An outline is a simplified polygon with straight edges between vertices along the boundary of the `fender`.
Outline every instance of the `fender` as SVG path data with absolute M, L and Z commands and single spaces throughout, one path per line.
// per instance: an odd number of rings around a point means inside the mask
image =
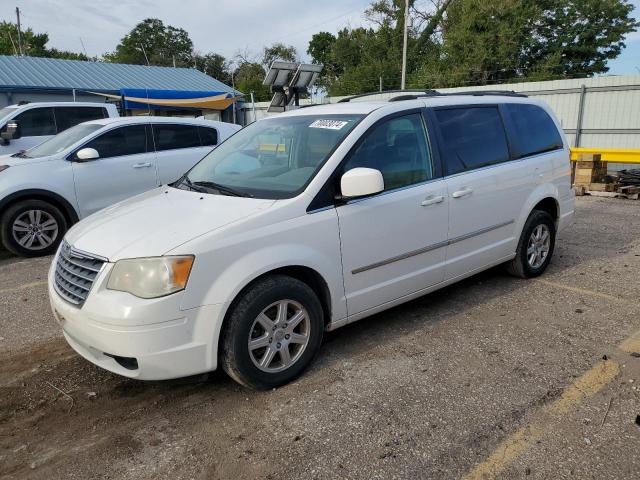
M 10 194 L 0 200 L 0 212 L 4 210 L 8 205 L 18 200 L 31 198 L 50 199 L 63 207 L 63 212 L 71 224 L 78 222 L 79 218 L 78 214 L 70 202 L 60 195 L 51 191 L 42 189 L 32 188 L 17 191 Z
M 342 286 L 342 275 L 339 268 L 340 262 L 308 246 L 297 244 L 285 244 L 266 247 L 242 256 L 230 264 L 222 271 L 217 274 L 201 301 L 203 305 L 227 302 L 234 298 L 248 285 L 260 276 L 277 269 L 288 267 L 306 267 L 318 273 L 328 287 L 331 300 L 331 308 L 333 319 L 339 319 L 346 316 L 346 300 Z

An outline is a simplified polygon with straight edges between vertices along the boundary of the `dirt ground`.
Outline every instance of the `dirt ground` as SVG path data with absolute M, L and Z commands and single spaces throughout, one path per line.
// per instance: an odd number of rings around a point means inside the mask
M 13 479 L 255 479 L 373 479 L 460 478 L 640 478 L 640 425 L 640 358 L 633 356 L 640 344 L 640 292 L 640 202 L 579 197 L 575 225 L 561 234 L 550 270 L 539 280 L 517 280 L 496 269 L 327 335 L 320 356 L 308 372 L 295 383 L 273 391 L 255 392 L 240 388 L 222 373 L 170 382 L 142 382 L 126 379 L 98 369 L 75 354 L 65 343 L 49 311 L 44 281 L 50 258 L 23 260 L 0 253 L 0 478 Z

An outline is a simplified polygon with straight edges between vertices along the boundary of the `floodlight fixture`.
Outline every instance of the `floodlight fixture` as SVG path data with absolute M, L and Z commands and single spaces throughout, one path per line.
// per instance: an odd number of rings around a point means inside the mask
M 307 89 L 314 84 L 323 68 L 323 64 L 303 64 L 276 60 L 272 64 L 263 82 L 264 85 L 269 85 L 274 95 L 267 112 L 283 112 L 291 105 L 299 106 L 299 97 L 300 93 L 307 93 Z

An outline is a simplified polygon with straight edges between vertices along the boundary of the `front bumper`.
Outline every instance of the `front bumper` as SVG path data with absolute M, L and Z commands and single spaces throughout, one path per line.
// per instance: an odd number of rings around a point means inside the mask
M 101 271 L 85 304 L 79 308 L 62 299 L 53 286 L 52 270 L 49 274 L 49 296 L 54 316 L 62 328 L 66 340 L 75 351 L 89 361 L 105 369 L 124 376 L 144 380 L 160 380 L 177 378 L 216 370 L 218 337 L 222 320 L 223 304 L 209 305 L 186 310 L 179 309 L 182 292 L 157 299 L 142 300 L 125 293 L 106 290 L 104 285 L 108 272 Z

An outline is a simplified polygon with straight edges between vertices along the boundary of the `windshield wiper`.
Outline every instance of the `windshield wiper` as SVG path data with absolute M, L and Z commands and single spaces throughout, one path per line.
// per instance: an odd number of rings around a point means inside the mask
M 195 191 L 201 193 L 206 193 L 205 189 L 199 188 L 191 182 L 191 181 L 186 174 L 182 178 L 174 183 L 173 186 L 177 187 L 181 185 L 186 184 L 187 187 L 193 191 Z
M 187 176 L 185 180 L 188 180 L 190 185 L 200 186 L 204 187 L 208 189 L 213 189 L 228 195 L 236 196 L 241 197 L 248 197 L 252 198 L 253 196 L 249 194 L 224 185 L 209 181 L 196 181 L 191 183 Z

